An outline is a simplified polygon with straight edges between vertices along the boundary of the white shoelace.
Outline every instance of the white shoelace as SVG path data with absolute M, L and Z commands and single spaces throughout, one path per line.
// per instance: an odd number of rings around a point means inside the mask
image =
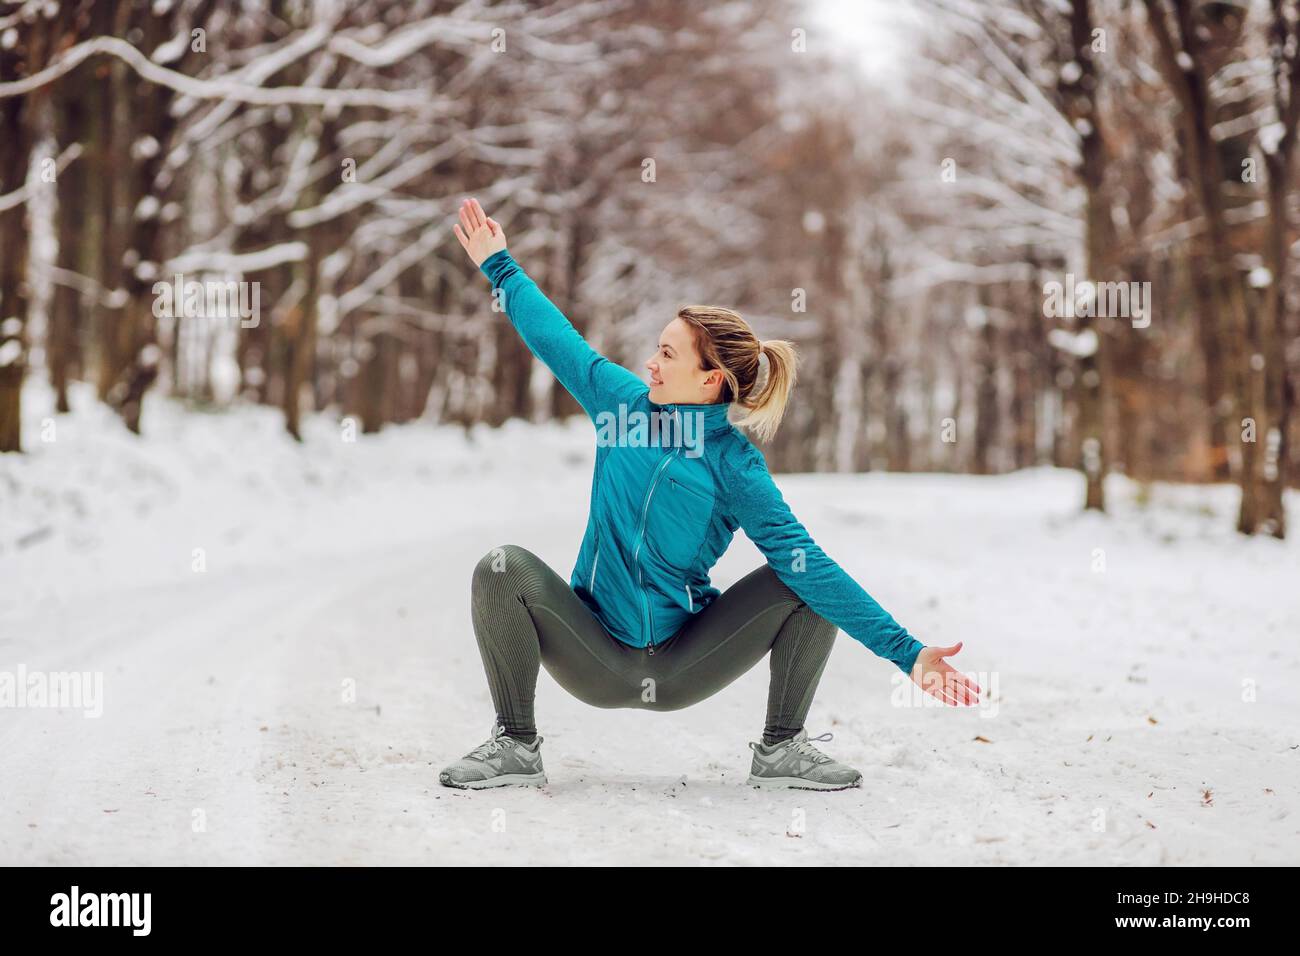
M 806 739 L 794 745 L 794 749 L 799 753 L 812 759 L 817 763 L 829 762 L 833 759 L 813 746 L 813 741 L 831 741 L 834 737 L 829 731 L 816 737 Z
M 485 760 L 492 755 L 508 746 L 512 739 L 506 735 L 505 729 L 494 725 L 492 737 L 472 750 L 466 759 L 474 759 Z

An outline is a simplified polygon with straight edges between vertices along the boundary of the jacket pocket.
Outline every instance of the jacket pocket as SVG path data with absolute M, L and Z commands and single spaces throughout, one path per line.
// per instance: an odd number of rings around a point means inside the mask
M 675 493 L 684 493 L 706 503 L 712 509 L 712 497 L 706 494 L 702 491 L 696 489 L 674 477 L 669 477 L 668 482 Z
M 654 496 L 647 528 L 647 535 L 651 548 L 660 559 L 673 568 L 683 572 L 688 571 L 707 534 L 714 504 L 713 495 L 692 487 L 679 478 L 669 475 Z

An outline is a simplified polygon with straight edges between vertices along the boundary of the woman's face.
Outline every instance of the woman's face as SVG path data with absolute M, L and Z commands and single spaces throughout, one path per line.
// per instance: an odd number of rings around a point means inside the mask
M 676 317 L 661 333 L 657 351 L 645 364 L 650 373 L 650 400 L 656 404 L 711 404 L 718 400 L 723 377 L 718 369 L 703 371 L 690 326 Z

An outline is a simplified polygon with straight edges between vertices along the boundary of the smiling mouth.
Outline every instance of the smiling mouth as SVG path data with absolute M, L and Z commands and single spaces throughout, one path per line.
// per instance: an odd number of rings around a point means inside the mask
M 651 375 L 650 382 L 653 385 L 661 385 L 663 384 L 662 380 L 658 379 Z

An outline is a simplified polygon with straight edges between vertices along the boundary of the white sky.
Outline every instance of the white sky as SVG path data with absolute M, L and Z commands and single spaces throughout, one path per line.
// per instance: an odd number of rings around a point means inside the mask
M 871 78 L 885 83 L 904 69 L 909 47 L 907 24 L 911 18 L 900 0 L 813 0 L 812 6 L 823 34 L 853 50 L 857 54 L 864 72 Z

